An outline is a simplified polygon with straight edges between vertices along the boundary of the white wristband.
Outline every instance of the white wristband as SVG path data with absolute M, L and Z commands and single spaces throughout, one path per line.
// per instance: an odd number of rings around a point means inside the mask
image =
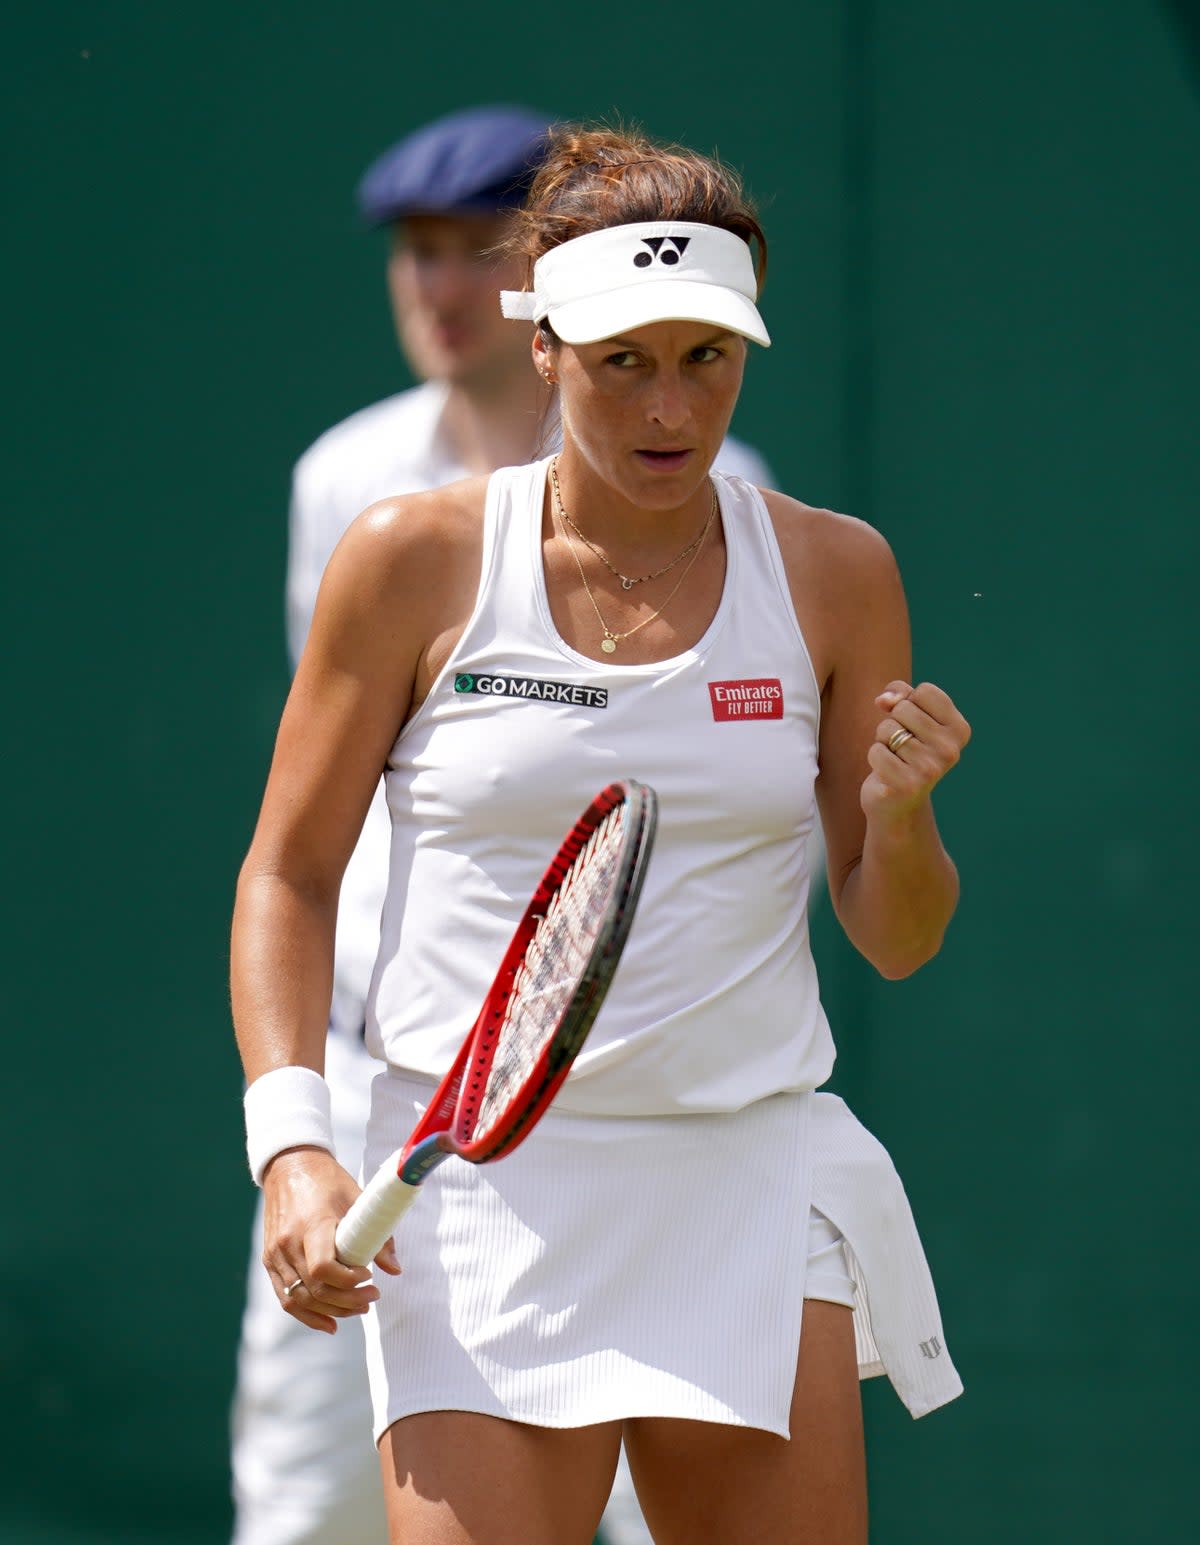
M 245 1092 L 244 1107 L 249 1167 L 256 1184 L 261 1185 L 266 1167 L 277 1154 L 296 1146 L 314 1146 L 336 1152 L 333 1137 L 329 1086 L 320 1074 L 305 1066 L 289 1065 L 273 1069 L 255 1079 Z

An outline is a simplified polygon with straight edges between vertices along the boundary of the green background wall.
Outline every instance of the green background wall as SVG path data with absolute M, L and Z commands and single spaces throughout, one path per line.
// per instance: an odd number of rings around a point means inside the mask
M 0 1252 L 0 1352 L 6 1413 L 0 1512 L 2 1545 L 222 1542 L 228 1527 L 225 1424 L 250 1209 L 225 982 L 226 922 L 286 683 L 281 614 L 285 496 L 291 460 L 333 420 L 404 383 L 385 316 L 379 243 L 355 228 L 350 192 L 365 162 L 413 123 L 476 99 L 525 99 L 569 117 L 621 113 L 745 167 L 774 241 L 765 307 L 777 346 L 754 360 L 737 427 L 767 452 L 785 489 L 871 518 L 898 549 L 916 621 L 917 671 L 949 686 L 975 723 L 975 742 L 938 806 L 966 886 L 944 956 L 900 986 L 874 981 L 821 918 L 817 940 L 842 1057 L 837 1084 L 892 1150 L 917 1205 L 967 1397 L 916 1426 L 879 1382 L 867 1387 L 875 1540 L 883 1545 L 988 1545 L 1034 1539 L 1116 1545 L 1200 1536 L 1188 1458 L 1198 1253 L 1192 1233 L 1196 991 L 1184 963 L 1195 951 L 1195 662 L 1200 24 L 1186 0 L 845 1 L 761 8 L 741 19 L 715 0 L 618 12 L 527 2 L 522 8 L 213 3 L 199 11 L 139 4 L 29 6 L 5 28 L 6 624 L 7 1119 L 2 1124 L 8 1204 Z

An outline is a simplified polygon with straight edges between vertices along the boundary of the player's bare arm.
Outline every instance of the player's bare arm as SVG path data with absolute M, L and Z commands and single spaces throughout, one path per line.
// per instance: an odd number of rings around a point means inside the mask
M 276 1065 L 302 1063 L 319 1069 L 326 1030 L 331 941 L 340 879 L 393 742 L 426 685 L 430 659 L 455 623 L 461 588 L 445 578 L 464 566 L 448 559 L 469 537 L 465 512 L 458 500 L 434 493 L 375 504 L 354 522 L 334 553 L 321 586 L 311 631 L 283 714 L 258 825 L 239 879 L 234 938 L 234 1010 L 248 1079 Z
M 906 977 L 937 952 L 958 898 L 957 873 L 942 845 L 933 812 L 931 791 L 957 761 L 971 731 L 947 693 L 930 683 L 911 684 L 911 639 L 903 588 L 891 550 L 881 535 L 865 523 L 773 494 L 768 496 L 797 610 L 813 659 L 823 699 L 817 795 L 827 842 L 831 899 L 849 939 L 886 978 Z
M 444 577 L 472 571 L 462 554 L 477 546 L 480 501 L 469 498 L 470 484 L 453 490 L 382 502 L 366 511 L 348 530 L 325 572 L 310 634 L 282 719 L 258 826 L 239 879 L 232 945 L 234 1017 L 248 1082 L 277 1067 L 323 1068 L 338 894 L 341 878 L 392 744 L 426 687 L 433 661 L 470 612 L 469 589 Z M 314 1328 L 333 1331 L 335 1316 L 364 1312 L 375 1290 L 359 1288 L 367 1272 L 336 1263 L 331 1241 L 336 1222 L 357 1194 L 358 1186 L 325 1148 L 297 1147 L 278 1154 L 265 1171 L 265 1263 L 288 1310 Z M 291 1295 L 300 1279 L 315 1287 L 300 1300 Z M 379 1264 L 396 1269 L 389 1246 Z

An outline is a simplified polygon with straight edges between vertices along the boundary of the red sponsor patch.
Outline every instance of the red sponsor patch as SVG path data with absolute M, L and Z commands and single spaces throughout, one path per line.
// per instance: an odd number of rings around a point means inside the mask
M 718 722 L 778 719 L 783 718 L 783 696 L 781 682 L 776 677 L 712 682 L 708 684 L 714 720 Z

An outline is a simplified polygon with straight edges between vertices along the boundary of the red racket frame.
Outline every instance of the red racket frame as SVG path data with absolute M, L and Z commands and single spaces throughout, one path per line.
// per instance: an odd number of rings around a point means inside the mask
M 541 879 L 517 927 L 477 1019 L 425 1113 L 405 1145 L 398 1173 L 410 1184 L 417 1183 L 443 1156 L 452 1153 L 475 1163 L 487 1162 L 514 1150 L 540 1118 L 560 1088 L 595 1019 L 616 968 L 639 895 L 656 827 L 657 801 L 653 790 L 632 780 L 620 780 L 602 790 L 579 817 Z M 568 870 L 605 817 L 622 802 L 627 806 L 629 858 L 593 951 L 593 957 L 562 1020 L 504 1114 L 480 1141 L 472 1135 L 513 986 L 529 943 Z
M 631 779 L 611 783 L 595 797 L 568 834 L 535 891 L 516 930 L 475 1023 L 407 1143 L 378 1168 L 338 1226 L 335 1243 L 341 1260 L 366 1265 L 374 1258 L 416 1196 L 424 1176 L 453 1153 L 474 1163 L 485 1163 L 513 1151 L 530 1132 L 561 1086 L 600 1009 L 631 927 L 656 831 L 657 799 L 654 790 Z M 578 986 L 541 1054 L 497 1121 L 481 1139 L 472 1136 L 508 1003 L 528 944 L 562 880 L 602 820 L 622 802 L 628 807 L 617 880 Z

